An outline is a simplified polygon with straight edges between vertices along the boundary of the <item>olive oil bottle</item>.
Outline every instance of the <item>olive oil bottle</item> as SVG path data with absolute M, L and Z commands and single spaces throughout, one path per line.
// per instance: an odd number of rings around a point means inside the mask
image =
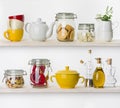
M 103 88 L 104 87 L 105 79 L 105 75 L 101 65 L 101 58 L 96 58 L 97 62 L 97 66 L 93 74 L 93 84 L 94 88 Z

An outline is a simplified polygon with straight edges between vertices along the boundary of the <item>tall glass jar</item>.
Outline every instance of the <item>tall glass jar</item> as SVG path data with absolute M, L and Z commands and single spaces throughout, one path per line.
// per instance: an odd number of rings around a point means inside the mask
M 34 87 L 47 87 L 48 85 L 49 71 L 51 70 L 50 61 L 47 59 L 33 59 L 29 61 L 29 65 L 31 65 L 30 73 L 30 77 L 31 85 Z
M 77 17 L 77 15 L 73 13 L 57 13 L 56 16 L 56 27 L 57 31 L 56 29 L 57 36 L 57 40 L 65 42 L 66 41 L 73 41 L 75 36 L 75 20 Z
M 14 69 L 8 69 L 10 70 L 5 70 L 3 81 L 4 79 L 6 84 L 9 88 L 22 88 L 24 85 L 24 80 L 23 75 L 27 75 L 27 74 L 24 70 Z

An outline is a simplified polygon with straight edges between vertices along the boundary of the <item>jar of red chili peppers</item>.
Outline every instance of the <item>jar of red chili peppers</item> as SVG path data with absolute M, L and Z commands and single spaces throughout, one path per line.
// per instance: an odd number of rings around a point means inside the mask
M 50 71 L 51 71 L 50 61 L 47 59 L 33 59 L 31 60 L 30 60 L 28 64 L 31 65 L 31 69 L 29 70 L 31 71 L 30 76 L 31 85 L 34 87 L 47 87 L 48 86 L 49 72 Z

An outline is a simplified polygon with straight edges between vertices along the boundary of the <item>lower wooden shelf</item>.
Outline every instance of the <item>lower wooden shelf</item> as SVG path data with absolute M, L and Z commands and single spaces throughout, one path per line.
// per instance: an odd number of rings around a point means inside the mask
M 91 88 L 77 87 L 73 89 L 63 89 L 55 87 L 41 88 L 35 88 L 29 87 L 26 87 L 17 89 L 5 88 L 0 88 L 0 94 L 16 93 L 120 93 L 120 87 L 108 88 L 99 88 L 101 89 L 95 88 Z

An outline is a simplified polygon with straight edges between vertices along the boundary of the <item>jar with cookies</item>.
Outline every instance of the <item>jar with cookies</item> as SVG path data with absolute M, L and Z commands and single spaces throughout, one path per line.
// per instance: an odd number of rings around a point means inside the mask
M 73 41 L 75 36 L 75 20 L 77 17 L 77 15 L 73 13 L 57 13 L 56 16 L 56 26 L 57 40 L 61 41 L 62 42 Z

